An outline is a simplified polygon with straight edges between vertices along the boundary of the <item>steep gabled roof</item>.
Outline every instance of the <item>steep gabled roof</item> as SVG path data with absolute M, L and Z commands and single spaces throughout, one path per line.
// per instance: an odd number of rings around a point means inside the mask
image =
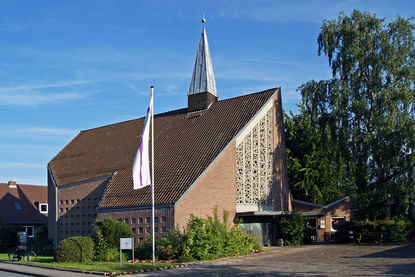
M 186 109 L 182 109 L 166 113 L 155 115 L 155 204 L 162 204 L 175 203 L 239 132 L 270 98 L 276 93 L 278 89 L 271 89 L 265 91 L 216 102 L 207 110 L 188 113 Z M 100 208 L 107 208 L 146 205 L 151 205 L 151 188 L 147 187 L 137 190 L 133 190 L 132 177 L 132 165 L 138 146 L 143 125 L 144 118 L 128 121 L 88 130 L 82 131 L 58 154 L 50 161 L 49 166 L 58 186 L 107 175 L 114 174 L 100 203 Z
M 35 206 L 35 202 L 44 203 L 48 203 L 47 196 L 47 186 L 23 185 L 19 185 L 11 187 L 7 184 L 0 184 L 0 217 L 3 222 L 10 224 L 47 224 L 47 216 L 39 211 L 38 207 Z

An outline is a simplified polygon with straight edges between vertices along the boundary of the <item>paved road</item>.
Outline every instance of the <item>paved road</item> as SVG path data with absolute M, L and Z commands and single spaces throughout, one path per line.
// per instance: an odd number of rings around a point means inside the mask
M 415 276 L 415 244 L 407 244 L 403 245 L 389 245 L 383 246 L 371 245 L 363 246 L 341 245 L 317 245 L 297 247 L 268 248 L 265 253 L 255 254 L 246 257 L 234 258 L 228 258 L 200 264 L 191 265 L 185 268 L 154 272 L 138 275 L 136 276 L 258 276 L 400 276 Z
M 317 245 L 297 247 L 267 248 L 265 252 L 244 257 L 219 259 L 214 261 L 189 265 L 188 267 L 140 274 L 134 276 L 232 276 L 277 276 L 415 276 L 415 244 L 405 244 L 403 245 L 388 245 L 384 246 L 370 245 L 363 246 L 341 245 Z M 0 276 L 22 276 L 20 275 L 10 275 L 14 272 L 20 272 L 27 276 L 92 276 L 87 274 L 30 267 L 22 265 L 0 263 Z
M 95 275 L 83 274 L 83 273 L 67 271 L 63 271 L 38 267 L 23 265 L 18 264 L 4 263 L 0 262 L 0 277 L 24 277 L 30 276 L 33 277 L 76 277 L 97 276 Z

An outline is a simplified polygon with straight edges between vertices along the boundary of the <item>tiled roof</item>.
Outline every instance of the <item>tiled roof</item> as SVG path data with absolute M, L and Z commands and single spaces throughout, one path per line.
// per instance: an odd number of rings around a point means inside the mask
M 260 109 L 274 94 L 278 89 L 271 89 L 265 91 L 215 102 L 208 110 L 188 113 L 186 108 L 166 113 L 155 115 L 155 204 L 162 204 L 175 203 L 217 156 Z M 128 121 L 88 130 L 82 131 L 59 153 L 50 161 L 49 165 L 58 186 L 114 173 L 100 204 L 100 208 L 105 208 L 146 205 L 151 205 L 151 190 L 150 186 L 137 190 L 133 190 L 131 170 L 134 158 L 137 150 L 144 121 L 144 118 Z
M 47 186 L 22 185 L 18 185 L 15 187 L 10 188 L 8 184 L 0 184 L 0 217 L 3 222 L 11 224 L 47 224 L 47 215 L 40 213 L 34 202 L 44 203 L 48 203 L 47 196 Z

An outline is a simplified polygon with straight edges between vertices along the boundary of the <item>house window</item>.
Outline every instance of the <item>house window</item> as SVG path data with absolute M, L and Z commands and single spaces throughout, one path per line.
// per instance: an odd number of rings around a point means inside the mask
M 136 218 L 132 218 L 131 221 L 132 224 L 136 224 Z
M 19 203 L 17 201 L 16 203 L 15 201 L 14 206 L 16 210 L 16 211 L 20 211 L 21 209 L 21 207 Z
M 24 227 L 26 232 L 28 235 L 28 237 L 34 237 L 35 235 L 35 229 L 34 231 L 35 227 L 33 226 L 22 226 Z
M 158 223 L 158 217 L 155 217 L 154 220 L 155 223 Z
M 162 233 L 166 233 L 166 227 L 163 226 L 162 229 Z
M 149 217 L 146 218 L 146 223 L 151 223 L 151 221 Z
M 46 203 L 40 203 L 39 208 L 40 212 L 45 214 L 48 213 L 48 204 Z
M 166 217 L 164 215 L 162 218 L 162 222 L 165 223 L 166 221 Z
M 127 218 L 125 218 L 125 223 L 128 224 L 129 224 L 129 219 Z
M 74 204 L 74 200 L 71 200 L 71 204 Z
M 132 233 L 135 234 L 136 234 L 136 228 L 132 228 Z
M 345 217 L 332 217 L 331 220 L 331 230 L 332 232 L 336 232 L 337 231 L 336 228 L 339 223 L 345 220 Z
M 139 229 L 139 233 L 142 234 L 143 232 L 143 228 L 141 226 Z
M 143 222 L 143 218 L 139 218 L 139 223 L 142 224 Z

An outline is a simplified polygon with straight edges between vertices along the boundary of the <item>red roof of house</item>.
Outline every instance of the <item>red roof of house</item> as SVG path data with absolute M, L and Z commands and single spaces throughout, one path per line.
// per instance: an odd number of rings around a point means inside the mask
M 155 204 L 162 204 L 175 203 L 253 117 L 260 109 L 279 89 L 273 89 L 215 102 L 206 110 L 187 113 L 187 108 L 156 115 L 154 128 L 155 144 Z M 104 176 L 112 176 L 100 204 L 100 208 L 107 208 L 146 205 L 151 205 L 151 187 L 134 190 L 132 182 L 132 166 L 139 142 L 145 118 L 141 118 L 88 130 L 82 131 L 50 161 L 49 166 L 58 187 Z
M 0 217 L 3 222 L 10 224 L 47 224 L 47 214 L 44 214 L 39 211 L 38 207 L 36 207 L 35 202 L 42 203 L 48 203 L 47 196 L 47 186 L 23 185 L 20 184 L 9 186 L 9 184 L 0 184 Z

